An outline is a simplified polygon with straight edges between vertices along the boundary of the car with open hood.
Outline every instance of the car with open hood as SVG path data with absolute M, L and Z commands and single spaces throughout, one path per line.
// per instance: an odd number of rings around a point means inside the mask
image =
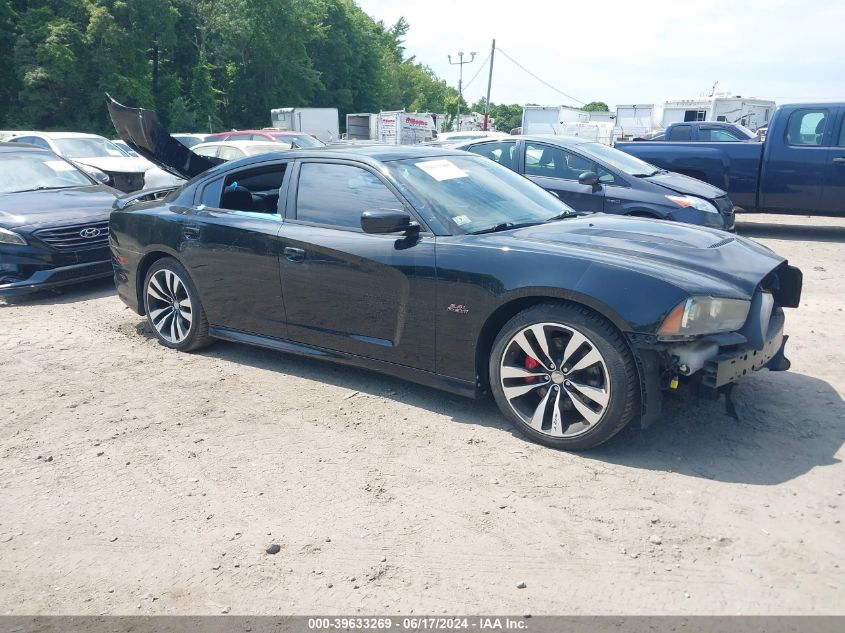
M 734 232 L 735 206 L 725 192 L 711 185 L 686 176 L 661 169 L 613 148 L 587 139 L 550 135 L 526 135 L 500 139 L 478 139 L 454 146 L 486 157 L 528 178 L 579 211 L 596 212 L 671 220 Z
M 46 149 L 14 143 L 0 143 L 0 297 L 11 297 L 97 278 L 109 277 L 113 274 L 108 243 L 108 223 L 110 210 L 120 192 L 98 183 L 75 165 Z
M 221 339 L 372 369 L 470 397 L 492 394 L 503 414 L 531 439 L 559 449 L 587 449 L 606 441 L 634 418 L 647 425 L 659 417 L 664 392 L 684 389 L 716 397 L 753 370 L 789 368 L 784 353 L 784 308 L 799 306 L 802 273 L 768 248 L 718 230 L 644 218 L 577 214 L 558 198 L 501 165 L 471 153 L 418 146 L 355 146 L 286 151 L 217 164 L 186 149 L 170 138 L 153 113 L 127 108 L 112 101 L 108 105 L 118 133 L 135 151 L 189 180 L 161 198 L 147 192 L 120 198 L 110 218 L 111 242 L 118 296 L 147 320 L 162 345 L 187 352 Z

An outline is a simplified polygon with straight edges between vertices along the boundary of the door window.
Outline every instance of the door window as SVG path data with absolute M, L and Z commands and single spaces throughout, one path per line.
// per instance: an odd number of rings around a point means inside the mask
M 699 136 L 699 141 L 722 142 L 731 142 L 741 140 L 730 131 L 710 128 L 700 129 Z
M 672 129 L 670 137 L 671 141 L 691 141 L 691 126 L 685 125 L 680 125 L 682 126 L 677 126 Z
M 841 127 L 839 139 L 838 144 L 838 146 L 845 146 L 845 120 L 844 118 Z
M 601 183 L 608 184 L 614 184 L 614 175 L 594 162 L 563 148 L 536 144 L 526 143 L 525 158 L 525 175 L 555 178 L 577 181 L 580 175 L 586 172 L 591 171 L 597 174 Z
M 222 193 L 217 194 L 221 189 L 212 185 L 207 186 L 203 196 L 203 202 L 206 202 L 206 193 L 214 199 L 207 202 L 211 206 L 225 209 L 258 213 L 278 214 L 279 196 L 287 164 L 284 163 L 237 171 L 227 176 L 223 182 Z
M 485 157 L 513 170 L 515 167 L 515 154 L 516 142 L 512 141 L 506 141 L 504 142 L 492 142 L 479 144 L 469 148 L 469 151 Z
M 829 112 L 825 109 L 815 109 L 813 110 L 798 110 L 792 113 L 790 116 L 787 128 L 787 144 L 794 145 L 817 146 L 822 144 L 824 135 L 829 117 Z
M 218 147 L 220 146 L 209 146 L 205 147 L 201 147 L 191 150 L 198 155 L 208 157 L 217 157 Z
M 392 191 L 376 176 L 367 170 L 349 165 L 313 163 L 305 163 L 301 166 L 297 196 L 296 214 L 297 220 L 329 226 L 360 229 L 362 212 L 370 210 L 395 210 L 404 208 Z
M 222 159 L 227 161 L 231 160 L 235 160 L 241 158 L 245 156 L 244 152 L 240 148 L 228 146 L 220 146 L 218 156 Z
M 43 139 L 39 137 L 29 136 L 22 137 L 18 137 L 11 140 L 11 142 L 23 143 L 30 144 L 46 149 L 51 149 L 48 143 Z

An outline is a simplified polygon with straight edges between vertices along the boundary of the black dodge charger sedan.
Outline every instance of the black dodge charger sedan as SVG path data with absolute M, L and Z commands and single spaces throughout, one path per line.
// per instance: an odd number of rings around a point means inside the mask
M 798 306 L 802 273 L 762 245 L 721 231 L 669 222 L 599 214 L 582 217 L 541 188 L 495 162 L 466 152 L 420 147 L 323 148 L 262 155 L 214 166 L 176 145 L 151 113 L 109 104 L 119 135 L 135 150 L 191 181 L 157 201 L 142 194 L 120 199 L 110 221 L 117 288 L 122 301 L 147 318 L 161 343 L 176 350 L 193 351 L 218 338 L 364 367 L 475 398 L 491 391 L 503 414 L 531 439 L 555 448 L 586 449 L 606 441 L 635 417 L 646 425 L 659 416 L 663 391 L 685 386 L 714 396 L 744 375 L 761 368 L 786 369 L 783 307 Z
M 0 297 L 10 297 L 96 278 L 108 277 L 113 274 L 108 245 L 108 219 L 111 208 L 119 192 L 98 183 L 74 165 L 49 150 L 20 144 L 0 143 Z
M 614 148 L 587 139 L 549 135 L 529 135 L 497 139 L 477 139 L 452 146 L 484 156 L 525 176 L 579 211 L 608 213 L 669 220 L 733 231 L 735 223 L 735 206 L 725 192 L 709 184 L 681 174 L 666 171 Z

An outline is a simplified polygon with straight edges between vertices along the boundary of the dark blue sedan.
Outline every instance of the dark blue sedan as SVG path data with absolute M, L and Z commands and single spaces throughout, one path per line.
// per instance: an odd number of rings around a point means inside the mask
M 670 220 L 734 231 L 735 207 L 724 191 L 701 181 L 679 174 L 663 170 L 623 152 L 599 143 L 579 138 L 545 135 L 533 135 L 489 140 L 477 139 L 461 144 L 457 148 L 484 156 L 526 177 L 558 197 L 577 211 L 607 213 Z

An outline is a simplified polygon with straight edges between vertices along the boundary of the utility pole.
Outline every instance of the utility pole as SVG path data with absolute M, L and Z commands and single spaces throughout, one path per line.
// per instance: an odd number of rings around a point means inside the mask
M 157 108 L 158 104 L 158 95 L 159 73 L 159 58 L 158 33 L 156 32 L 153 36 L 153 47 L 147 50 L 148 57 L 152 62 L 152 95 Z
M 496 40 L 493 38 L 490 57 L 490 61 L 487 92 L 486 96 L 484 118 L 483 131 L 489 131 L 489 120 L 490 106 L 491 90 L 493 71 L 493 66 L 496 47 Z
M 459 61 L 455 62 L 452 61 L 451 55 L 447 55 L 450 65 L 459 65 L 459 98 L 457 106 L 457 114 L 456 119 L 457 131 L 460 131 L 460 112 L 462 96 L 462 81 L 463 65 L 471 63 L 474 59 L 476 55 L 475 51 L 470 53 L 471 58 L 467 61 L 463 61 L 464 53 L 459 51 L 458 56 Z

